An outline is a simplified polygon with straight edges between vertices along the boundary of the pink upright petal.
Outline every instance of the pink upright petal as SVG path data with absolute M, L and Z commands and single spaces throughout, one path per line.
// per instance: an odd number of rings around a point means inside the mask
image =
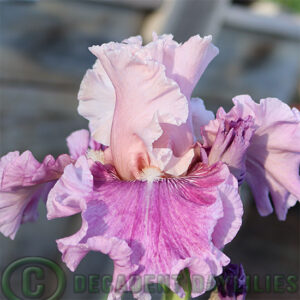
M 110 140 L 111 128 L 115 104 L 116 101 L 114 88 L 107 74 L 103 68 L 101 63 L 97 60 L 92 69 L 87 71 L 82 81 L 78 95 L 79 103 L 78 112 L 91 122 L 89 124 L 93 138 L 102 144 L 107 146 L 110 145 Z
M 175 50 L 170 78 L 174 79 L 178 83 L 183 94 L 189 99 L 194 88 L 208 65 L 215 56 L 219 53 L 218 49 L 211 42 L 213 37 L 209 36 L 202 38 L 198 35 L 192 37 L 186 42 Z
M 154 34 L 152 43 L 150 43 L 146 46 L 151 52 L 151 56 L 154 60 L 158 61 L 166 66 L 166 73 L 168 77 L 176 81 L 178 84 L 182 93 L 189 99 L 194 88 L 208 65 L 218 53 L 218 49 L 211 42 L 213 37 L 209 36 L 202 38 L 198 35 L 192 37 L 183 44 L 179 44 L 171 39 L 174 37 L 171 35 L 166 35 L 158 36 Z
M 17 151 L 11 152 L 1 158 L 0 163 L 0 232 L 14 240 L 17 231 L 18 231 L 20 224 L 30 221 L 34 221 L 37 217 L 37 207 L 40 199 L 45 200 L 49 191 L 52 186 L 54 181 L 57 180 L 63 171 L 64 166 L 72 162 L 68 155 L 62 155 L 56 160 L 50 155 L 46 157 L 42 163 L 39 163 L 33 156 L 29 150 L 20 155 Z
M 152 60 L 142 59 L 135 55 L 137 47 L 130 44 L 108 44 L 100 47 L 98 46 L 91 47 L 90 50 L 97 56 L 115 88 L 116 102 L 111 133 L 111 151 L 114 164 L 120 176 L 125 179 L 131 179 L 138 178 L 138 174 L 141 169 L 150 165 L 151 161 L 152 143 L 162 135 L 162 130 L 159 124 L 164 123 L 170 124 L 178 126 L 186 122 L 188 115 L 188 106 L 186 98 L 181 94 L 177 84 L 166 77 L 164 66 Z
M 187 170 L 191 164 L 195 154 L 194 148 L 187 149 L 189 150 L 180 156 L 175 156 L 169 149 L 166 148 L 161 150 L 169 150 L 170 154 L 170 158 L 164 166 L 163 170 L 168 174 L 172 174 L 173 176 L 177 176 L 186 175 Z M 154 150 L 158 150 L 160 149 L 156 149 Z
M 172 150 L 173 156 L 179 157 L 185 154 L 189 148 L 193 145 L 193 135 L 187 123 L 185 123 L 179 126 L 171 124 L 165 123 L 161 123 L 160 126 L 163 132 L 161 136 L 153 143 L 153 148 L 163 148 Z
M 206 108 L 202 99 L 198 98 L 191 98 L 189 105 L 189 109 L 190 115 L 189 119 L 191 120 L 193 132 L 194 137 L 195 141 L 202 141 L 202 139 L 201 128 L 206 125 L 212 120 L 215 119 L 214 113 L 211 111 L 206 110 Z
M 204 37 L 194 36 L 182 45 L 174 41 L 171 35 L 154 36 L 154 40 L 143 48 L 140 36 L 128 38 L 121 43 L 110 43 L 90 48 L 91 52 L 98 58 L 92 70 L 88 70 L 82 82 L 78 97 L 79 101 L 79 113 L 89 120 L 93 138 L 97 141 L 110 147 L 109 154 L 120 176 L 124 179 L 130 180 L 140 178 L 140 173 L 142 169 L 149 166 L 162 167 L 161 171 L 175 176 L 184 174 L 189 165 L 184 168 L 182 161 L 191 162 L 191 149 L 194 142 L 192 130 L 192 113 L 188 121 L 188 101 L 192 91 L 208 64 L 219 51 L 211 43 L 211 37 Z M 159 157 L 163 157 L 163 161 L 159 161 Z
M 228 203 L 232 200 L 232 206 L 239 207 L 238 200 L 232 188 L 237 189 L 237 185 L 226 166 L 221 163 L 209 166 L 201 164 L 190 174 L 181 178 L 157 179 L 152 182 L 144 181 L 123 181 L 119 179 L 109 170 L 101 164 L 94 164 L 91 172 L 85 157 L 81 157 L 76 164 L 67 166 L 63 175 L 50 192 L 47 204 L 49 218 L 69 215 L 81 211 L 82 219 L 82 228 L 74 235 L 57 241 L 59 249 L 63 254 L 63 259 L 70 269 L 74 270 L 85 255 L 92 250 L 100 251 L 108 254 L 115 262 L 113 293 L 117 293 L 117 278 L 123 274 L 130 288 L 130 278 L 137 275 L 154 274 L 156 283 L 158 275 L 177 275 L 183 268 L 188 267 L 193 274 L 199 274 L 204 277 L 207 285 L 212 276 L 222 273 L 222 266 L 229 262 L 228 258 L 218 250 L 214 244 L 214 239 L 220 246 L 231 240 L 236 231 L 241 215 L 238 208 L 233 210 Z M 224 227 L 214 234 L 214 229 L 218 222 Z M 219 191 L 235 196 L 226 198 Z M 205 286 L 202 291 L 194 294 L 202 294 L 209 286 Z M 172 289 L 175 283 L 171 281 L 169 284 Z M 227 184 L 225 188 L 221 188 L 223 183 Z

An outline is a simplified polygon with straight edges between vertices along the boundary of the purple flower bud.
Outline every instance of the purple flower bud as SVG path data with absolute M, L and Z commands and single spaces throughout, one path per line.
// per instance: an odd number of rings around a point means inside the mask
M 220 300 L 243 300 L 245 299 L 247 287 L 246 286 L 246 276 L 242 264 L 234 264 L 230 263 L 225 267 L 221 276 L 217 278 L 217 282 L 218 292 Z

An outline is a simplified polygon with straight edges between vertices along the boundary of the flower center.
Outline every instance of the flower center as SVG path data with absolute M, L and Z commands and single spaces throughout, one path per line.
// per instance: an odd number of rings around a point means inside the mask
M 153 182 L 157 180 L 160 180 L 163 176 L 163 174 L 159 168 L 153 166 L 149 166 L 149 167 L 144 168 L 139 175 L 140 175 L 140 180 L 149 182 Z

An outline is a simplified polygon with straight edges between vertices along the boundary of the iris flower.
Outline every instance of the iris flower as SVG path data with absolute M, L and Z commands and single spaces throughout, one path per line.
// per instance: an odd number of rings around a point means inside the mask
M 274 99 L 264 101 L 259 105 L 246 96 L 236 98 L 234 108 L 227 114 L 220 109 L 215 120 L 212 112 L 206 110 L 202 99 L 191 97 L 193 89 L 211 60 L 218 54 L 218 49 L 212 45 L 210 36 L 202 38 L 198 36 L 191 37 L 186 43 L 179 44 L 169 35 L 158 36 L 154 34 L 153 41 L 143 47 L 141 37 L 132 37 L 120 43 L 111 43 L 91 47 L 90 51 L 97 57 L 92 69 L 88 70 L 82 81 L 79 93 L 79 113 L 89 120 L 89 130 L 80 130 L 70 135 L 67 140 L 70 153 L 55 161 L 52 157 L 40 164 L 24 155 L 9 154 L 3 157 L 0 164 L 0 215 L 6 216 L 0 220 L 0 231 L 13 238 L 21 222 L 27 220 L 27 210 L 36 211 L 36 200 L 42 187 L 50 185 L 51 189 L 42 190 L 44 194 L 48 193 L 47 206 L 49 219 L 81 213 L 82 221 L 81 229 L 73 235 L 56 241 L 64 262 L 73 272 L 88 251 L 99 251 L 109 255 L 114 262 L 114 272 L 110 297 L 119 299 L 124 289 L 132 289 L 135 297 L 147 297 L 145 289 L 139 290 L 134 288 L 139 277 L 142 286 L 168 278 L 164 283 L 181 296 L 185 295 L 183 289 L 176 287 L 178 273 L 184 269 L 188 269 L 193 287 L 192 296 L 200 295 L 210 288 L 212 278 L 220 274 L 230 260 L 222 251 L 223 247 L 233 239 L 241 226 L 243 209 L 237 186 L 245 180 L 255 185 L 255 180 L 264 186 L 266 197 L 256 200 L 259 211 L 264 215 L 271 212 L 268 193 L 276 190 L 280 208 L 275 210 L 281 219 L 284 211 L 299 198 L 299 174 L 293 174 L 294 187 L 288 179 L 299 166 L 299 139 L 291 144 L 291 139 L 299 137 L 299 112 Z M 193 278 L 197 276 L 202 276 L 201 288 Z M 280 165 L 281 174 L 273 163 Z M 283 134 L 288 129 L 288 137 Z

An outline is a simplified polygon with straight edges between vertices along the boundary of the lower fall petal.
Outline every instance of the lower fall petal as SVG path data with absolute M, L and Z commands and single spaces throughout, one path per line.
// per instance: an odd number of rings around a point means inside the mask
M 206 278 L 209 274 L 213 276 L 222 273 L 222 266 L 229 262 L 228 258 L 216 247 L 213 241 L 214 227 L 224 216 L 223 202 L 220 196 L 219 188 L 222 183 L 230 184 L 230 174 L 227 167 L 221 163 L 210 166 L 201 164 L 190 174 L 180 178 L 158 179 L 151 182 L 145 181 L 121 181 L 101 164 L 94 164 L 92 174 L 89 170 L 89 166 L 84 156 L 77 161 L 75 166 L 69 165 L 50 193 L 47 206 L 49 215 L 53 217 L 60 217 L 62 209 L 75 213 L 81 210 L 82 222 L 82 228 L 72 236 L 57 241 L 59 248 L 63 255 L 63 259 L 70 269 L 74 270 L 82 258 L 91 250 L 96 250 L 109 254 L 113 260 L 113 253 L 116 253 L 114 279 L 124 272 L 129 283 L 133 275 L 143 276 L 151 273 L 157 281 L 157 274 L 171 275 L 173 271 L 178 275 L 181 264 L 188 267 L 195 273 Z M 221 231 L 215 235 L 223 242 L 230 237 L 221 238 Z M 114 248 L 115 242 L 117 246 L 122 242 L 122 252 Z M 92 186 L 91 175 L 99 180 Z M 81 185 L 76 181 L 82 179 Z
M 220 248 L 220 249 L 233 240 L 240 228 L 242 224 L 243 209 L 243 205 L 239 194 L 238 185 L 236 178 L 232 175 L 227 177 L 225 182 L 220 185 L 219 190 L 219 194 L 223 204 L 223 218 L 219 219 L 214 229 L 213 236 L 213 241 L 216 247 Z

